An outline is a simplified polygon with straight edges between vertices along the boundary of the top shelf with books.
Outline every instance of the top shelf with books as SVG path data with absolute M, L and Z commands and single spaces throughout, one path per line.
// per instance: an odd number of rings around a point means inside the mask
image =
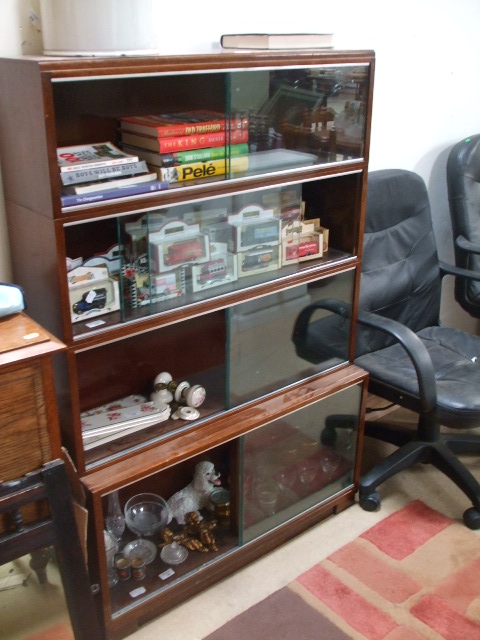
M 100 145 L 108 142 L 146 164 L 150 179 L 134 179 L 135 188 L 105 184 L 106 193 L 96 188 L 82 194 L 66 190 L 57 168 L 52 167 L 52 199 L 42 214 L 62 218 L 97 215 L 99 207 L 114 205 L 131 211 L 131 200 L 162 203 L 178 198 L 178 191 L 200 191 L 211 190 L 215 184 L 233 180 L 241 184 L 254 178 L 322 168 L 328 172 L 333 165 L 353 165 L 365 160 L 366 116 L 371 88 L 371 62 L 362 54 L 356 62 L 338 63 L 324 63 L 325 52 L 310 52 L 308 66 L 288 67 L 269 66 L 267 53 L 265 68 L 248 68 L 225 70 L 214 68 L 191 73 L 187 69 L 162 74 L 160 65 L 157 73 L 134 73 L 135 63 L 126 61 L 116 75 L 84 75 L 80 77 L 55 78 L 47 87 L 49 93 L 44 116 L 54 124 L 48 143 L 57 148 Z M 236 57 L 224 54 L 225 64 Z

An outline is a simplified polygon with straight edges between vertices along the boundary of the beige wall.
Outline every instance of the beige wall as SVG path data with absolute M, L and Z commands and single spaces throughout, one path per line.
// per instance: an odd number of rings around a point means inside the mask
M 480 44 L 478 33 L 480 22 L 480 0 L 405 0 L 396 4 L 383 0 L 345 0 L 335 3 L 318 0 L 303 0 L 300 11 L 273 11 L 271 2 L 260 3 L 256 0 L 242 0 L 241 9 L 230 13 L 206 11 L 204 20 L 198 20 L 198 0 L 183 0 L 182 11 L 187 15 L 191 12 L 195 19 L 185 20 L 180 29 L 171 29 L 169 19 L 159 26 L 159 47 L 162 52 L 187 50 L 191 47 L 217 46 L 221 34 L 231 32 L 275 32 L 330 31 L 334 33 L 335 46 L 339 48 L 374 49 L 377 57 L 370 162 L 370 169 L 398 167 L 416 171 L 425 179 L 430 193 L 440 254 L 444 260 L 453 258 L 453 247 L 449 226 L 445 176 L 446 157 L 453 144 L 464 137 L 480 131 L 478 108 L 480 101 L 480 84 L 477 79 Z M 39 0 L 0 0 L 0 55 L 9 56 L 41 51 L 41 25 L 36 18 L 39 14 Z M 2 194 L 0 189 L 0 280 L 9 280 L 10 274 Z M 449 301 L 442 312 L 444 321 L 476 330 L 480 327 Z

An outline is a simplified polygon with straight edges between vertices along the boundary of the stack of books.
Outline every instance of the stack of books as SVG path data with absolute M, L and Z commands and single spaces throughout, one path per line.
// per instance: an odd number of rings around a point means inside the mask
M 127 153 L 137 156 L 148 163 L 149 169 L 155 171 L 158 178 L 171 183 L 210 178 L 227 174 L 245 172 L 248 168 L 248 145 L 249 125 L 248 118 L 240 115 L 229 119 L 225 119 L 225 114 L 212 111 L 189 111 L 181 113 L 124 117 L 119 120 L 122 149 Z
M 149 193 L 168 188 L 168 183 L 160 180 L 155 172 L 149 170 L 146 161 L 142 160 L 135 154 L 129 154 L 123 151 L 110 142 L 104 142 L 91 145 L 81 145 L 57 148 L 57 158 L 62 185 L 61 198 L 63 207 Z

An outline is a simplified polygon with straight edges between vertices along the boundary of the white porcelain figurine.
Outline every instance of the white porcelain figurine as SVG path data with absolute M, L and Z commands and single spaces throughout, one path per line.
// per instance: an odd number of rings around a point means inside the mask
M 220 474 L 216 473 L 213 463 L 208 461 L 202 461 L 196 465 L 193 479 L 188 485 L 171 496 L 167 502 L 170 510 L 170 522 L 174 517 L 178 524 L 185 524 L 185 515 L 191 512 L 197 512 L 202 520 L 200 509 L 210 507 L 209 498 L 211 493 L 216 486 L 220 485 Z

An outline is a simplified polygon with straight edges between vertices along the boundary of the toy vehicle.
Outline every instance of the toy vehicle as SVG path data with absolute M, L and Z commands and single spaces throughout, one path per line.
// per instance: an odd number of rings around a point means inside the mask
M 278 242 L 280 230 L 280 222 L 276 219 L 268 220 L 241 226 L 240 231 L 240 241 L 241 247 L 253 246 L 269 242 Z
M 98 289 L 93 289 L 85 293 L 80 300 L 73 304 L 72 308 L 74 313 L 79 314 L 79 315 L 93 309 L 102 309 L 106 306 L 107 298 L 107 292 L 106 288 L 100 288 Z
M 273 249 L 269 247 L 265 248 L 254 251 L 249 252 L 244 256 L 242 264 L 242 271 L 248 271 L 254 269 L 267 267 L 269 263 L 273 260 Z
M 202 282 L 224 278 L 227 272 L 225 261 L 223 259 L 219 259 L 207 263 L 203 265 L 200 273 L 198 277 L 198 281 Z
M 203 244 L 198 240 L 189 240 L 187 241 L 177 242 L 168 247 L 167 255 L 165 257 L 165 263 L 168 265 L 177 265 L 186 262 L 191 262 L 203 256 Z
M 293 260 L 299 258 L 306 257 L 310 255 L 314 255 L 318 253 L 318 244 L 314 241 L 308 241 L 296 245 L 288 246 L 286 250 L 286 260 Z

